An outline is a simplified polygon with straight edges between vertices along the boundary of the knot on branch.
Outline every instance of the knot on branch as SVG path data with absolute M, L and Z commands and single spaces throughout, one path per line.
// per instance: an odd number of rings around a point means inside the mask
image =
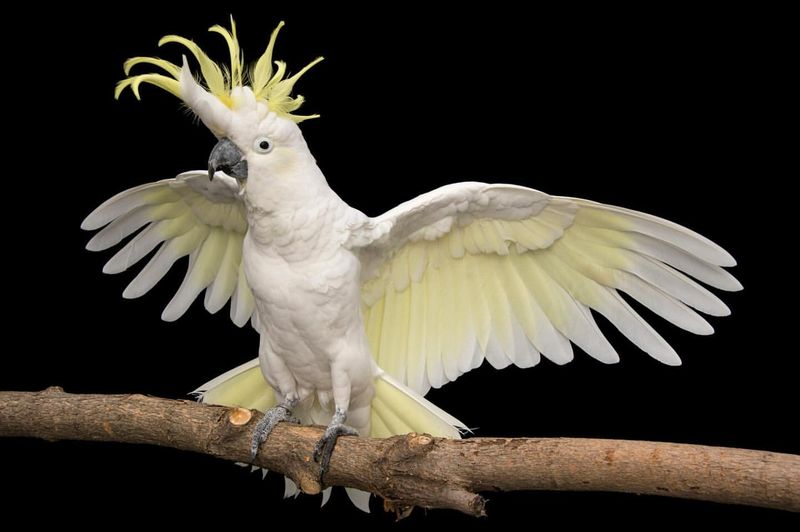
M 411 433 L 404 436 L 398 436 L 389 439 L 377 465 L 381 473 L 382 480 L 377 493 L 384 498 L 384 509 L 396 513 L 398 520 L 408 516 L 415 506 L 430 508 L 440 506 L 450 507 L 475 516 L 485 515 L 485 499 L 470 490 L 468 481 L 452 476 L 445 478 L 435 465 L 436 461 L 431 459 L 431 453 L 437 449 L 439 442 L 448 441 L 425 434 Z
M 420 434 L 413 432 L 403 436 L 394 437 L 388 440 L 389 446 L 383 455 L 384 467 L 392 467 L 393 464 L 401 464 L 422 457 L 435 448 L 435 441 L 433 437 L 427 434 Z

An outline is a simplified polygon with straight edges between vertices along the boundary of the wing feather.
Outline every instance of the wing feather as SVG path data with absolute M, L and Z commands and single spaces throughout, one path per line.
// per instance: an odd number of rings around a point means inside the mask
M 213 181 L 209 181 L 207 171 L 183 173 L 175 178 L 142 185 L 120 193 L 103 203 L 84 220 L 82 228 L 89 230 L 101 229 L 86 245 L 92 251 L 105 250 L 131 237 L 102 268 L 105 273 L 120 273 L 135 265 L 158 247 L 156 252 L 123 292 L 125 298 L 141 297 L 157 284 L 179 259 L 190 256 L 186 274 L 178 290 L 161 315 L 164 320 L 173 321 L 183 315 L 201 292 L 206 289 L 205 307 L 214 314 L 231 298 L 231 316 L 236 325 L 243 326 L 253 314 L 254 301 L 241 267 L 242 244 L 247 228 L 243 205 L 235 180 L 218 172 Z
M 243 263 L 239 262 L 238 268 L 237 285 L 231 300 L 231 319 L 237 326 L 242 327 L 246 324 L 254 312 L 255 306 L 255 301 L 251 290 L 247 282 L 243 267 Z
M 155 222 L 176 216 L 180 213 L 180 206 L 173 202 L 159 205 L 139 207 L 118 218 L 100 231 L 88 242 L 86 248 L 91 251 L 101 251 L 116 245 L 131 234 L 151 222 Z
M 140 207 L 148 205 L 167 203 L 180 199 L 176 193 L 169 188 L 169 183 L 173 180 L 164 180 L 141 185 L 119 193 L 96 208 L 81 224 L 81 228 L 85 230 L 96 230 Z
M 620 296 L 621 291 L 666 320 L 694 334 L 708 335 L 714 330 L 699 313 L 722 317 L 730 312 L 720 298 L 699 283 L 727 291 L 741 290 L 741 285 L 725 268 L 736 264 L 730 254 L 709 239 L 667 220 L 634 211 L 573 198 L 553 197 L 525 187 L 464 183 L 438 188 L 371 220 L 370 228 L 378 234 L 372 238 L 359 238 L 363 269 L 362 294 L 367 335 L 379 366 L 420 393 L 453 380 L 486 360 L 497 369 L 512 364 L 527 368 L 540 362 L 541 356 L 561 365 L 573 359 L 572 342 L 602 363 L 616 363 L 620 358 L 595 321 L 592 311 L 603 315 L 633 343 L 659 361 L 673 365 L 681 363 L 673 348 Z
M 512 299 L 512 308 L 528 339 L 541 354 L 557 364 L 563 364 L 572 360 L 573 354 L 569 343 L 555 328 L 543 311 L 539 303 L 520 273 L 515 261 L 507 260 L 501 262 L 505 272 L 506 285 L 510 288 L 509 293 Z M 539 357 L 535 355 L 528 365 L 534 365 L 539 362 Z
M 475 325 L 475 314 L 474 303 L 470 300 L 465 302 L 459 301 L 457 294 L 470 294 L 470 286 L 468 282 L 469 277 L 467 273 L 465 261 L 456 260 L 451 262 L 453 270 L 454 288 L 450 298 L 455 308 L 455 312 L 452 322 L 460 325 L 461 335 L 461 345 L 459 350 L 456 354 L 458 362 L 457 366 L 459 375 L 471 370 L 475 367 L 475 347 L 477 343 Z M 482 361 L 482 357 L 477 362 L 478 366 Z
M 242 244 L 242 240 L 231 234 L 225 234 L 225 250 L 222 256 L 218 271 L 210 287 L 206 291 L 204 303 L 205 308 L 212 314 L 219 311 L 231 297 L 236 287 L 238 276 L 238 271 L 237 266 L 241 262 Z
M 214 228 L 195 251 L 196 257 L 190 264 L 183 282 L 174 296 L 162 313 L 162 319 L 166 321 L 174 321 L 184 314 L 196 297 L 214 281 L 219 270 L 221 262 L 225 254 L 226 235 L 222 229 Z
M 420 281 L 413 281 L 409 287 L 410 297 L 410 308 L 414 310 L 409 314 L 408 345 L 408 353 L 424 353 L 427 308 L 425 304 L 425 287 Z M 406 380 L 413 389 L 420 389 L 426 387 L 428 382 L 426 371 L 426 359 L 422 357 L 407 357 Z M 381 301 L 381 311 L 383 307 L 383 301 Z M 368 325 L 368 330 L 372 329 Z
M 732 267 L 736 265 L 735 259 L 725 250 L 708 239 L 682 226 L 655 216 L 622 208 L 594 203 L 584 200 L 574 200 L 582 207 L 579 212 L 578 223 L 593 227 L 614 229 L 644 234 L 671 244 L 707 262 L 725 267 Z
M 446 383 L 444 368 L 441 355 L 442 337 L 441 333 L 442 325 L 446 319 L 441 312 L 442 294 L 439 267 L 430 267 L 425 276 L 425 305 L 426 309 L 425 360 L 427 372 L 427 379 L 431 386 L 439 387 Z M 398 331 L 394 334 L 403 334 L 403 331 Z M 395 375 L 387 371 L 391 375 Z

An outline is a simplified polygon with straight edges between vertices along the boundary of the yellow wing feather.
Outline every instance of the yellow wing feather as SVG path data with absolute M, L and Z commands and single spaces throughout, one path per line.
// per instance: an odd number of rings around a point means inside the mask
M 592 310 L 603 315 L 635 344 L 660 361 L 675 365 L 681 361 L 666 341 L 618 295 L 621 290 L 675 325 L 698 334 L 711 334 L 712 328 L 695 310 L 714 315 L 727 315 L 728 309 L 716 296 L 682 272 L 723 290 L 738 290 L 742 286 L 722 267 L 734 264 L 730 255 L 707 239 L 676 224 L 638 212 L 570 198 L 555 198 L 523 187 L 468 183 L 448 186 L 411 201 L 376 219 L 393 223 L 389 234 L 370 249 L 379 259 L 364 270 L 371 273 L 362 285 L 363 306 L 368 339 L 379 366 L 420 394 L 449 382 L 486 360 L 499 369 L 511 363 L 524 367 L 537 364 L 542 356 L 560 365 L 573 359 L 571 341 L 601 362 L 616 362 L 619 358 L 593 319 Z
M 90 230 L 101 229 L 90 241 L 87 248 L 93 251 L 105 250 L 132 236 L 103 267 L 104 273 L 120 273 L 134 266 L 159 246 L 158 250 L 124 291 L 123 297 L 133 298 L 141 296 L 154 287 L 180 258 L 189 256 L 189 264 L 182 284 L 162 314 L 163 320 L 172 321 L 182 316 L 200 293 L 206 289 L 204 305 L 209 312 L 217 312 L 231 299 L 231 318 L 239 326 L 245 325 L 253 313 L 255 305 L 252 293 L 242 270 L 242 245 L 247 226 L 244 207 L 238 196 L 238 186 L 232 178 L 220 174 L 210 182 L 206 171 L 186 172 L 176 177 L 127 190 L 106 201 L 85 219 L 82 228 Z

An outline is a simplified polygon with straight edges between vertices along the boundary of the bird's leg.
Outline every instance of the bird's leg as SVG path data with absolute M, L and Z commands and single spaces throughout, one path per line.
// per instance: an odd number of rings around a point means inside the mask
M 292 410 L 299 400 L 296 398 L 286 398 L 283 402 L 267 411 L 257 424 L 254 430 L 251 442 L 251 461 L 255 460 L 260 446 L 268 437 L 276 425 L 282 421 L 298 424 L 301 422 L 292 415 Z
M 358 432 L 353 428 L 344 424 L 347 416 L 344 409 L 337 407 L 331 421 L 327 427 L 322 437 L 316 444 L 313 455 L 314 460 L 320 465 L 320 483 L 328 470 L 332 453 L 334 449 L 338 437 L 342 435 L 353 435 L 357 436 Z

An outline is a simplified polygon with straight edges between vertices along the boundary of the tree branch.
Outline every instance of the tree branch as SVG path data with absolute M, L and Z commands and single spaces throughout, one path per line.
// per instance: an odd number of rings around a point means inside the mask
M 344 437 L 338 442 L 325 484 L 349 486 L 373 492 L 386 499 L 385 507 L 405 516 L 414 506 L 453 509 L 476 516 L 484 515 L 484 500 L 477 491 L 545 490 L 606 491 L 659 495 L 800 511 L 800 456 L 759 451 L 680 444 L 632 441 L 564 438 L 472 438 L 459 441 L 413 434 L 383 439 Z M 248 462 L 251 431 L 260 415 L 256 412 L 138 395 L 73 395 L 54 387 L 41 392 L 0 392 L 0 436 L 122 442 L 151 444 L 198 452 L 237 462 Z M 321 488 L 317 480 L 318 468 L 309 456 L 323 429 L 282 423 L 276 428 L 262 447 L 255 464 L 291 477 L 305 493 L 318 493 Z

